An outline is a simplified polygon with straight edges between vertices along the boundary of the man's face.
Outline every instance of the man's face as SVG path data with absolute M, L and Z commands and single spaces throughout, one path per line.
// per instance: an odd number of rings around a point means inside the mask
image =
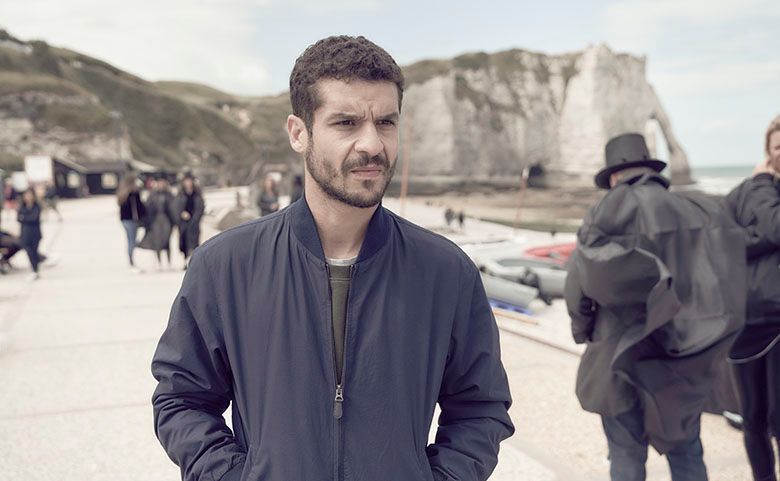
M 396 165 L 399 136 L 398 127 L 399 118 L 398 93 L 395 83 L 385 81 L 371 82 L 360 80 L 344 81 L 325 79 L 317 82 L 316 86 L 320 105 L 314 113 L 312 128 L 304 154 L 307 171 L 319 187 L 331 198 L 354 207 L 366 208 L 375 206 L 380 202 L 393 174 Z
M 780 131 L 775 131 L 770 135 L 768 149 L 769 162 L 768 163 L 769 167 L 773 170 L 776 175 L 780 174 Z

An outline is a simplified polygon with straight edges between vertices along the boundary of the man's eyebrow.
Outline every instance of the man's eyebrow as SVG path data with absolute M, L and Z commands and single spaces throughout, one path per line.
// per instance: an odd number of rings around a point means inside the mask
M 395 112 L 381 116 L 378 117 L 378 120 L 390 120 L 397 121 L 400 117 L 398 112 Z
M 327 116 L 327 120 L 343 119 L 344 120 L 356 120 L 361 118 L 361 116 L 357 114 L 353 113 L 341 112 L 336 112 Z

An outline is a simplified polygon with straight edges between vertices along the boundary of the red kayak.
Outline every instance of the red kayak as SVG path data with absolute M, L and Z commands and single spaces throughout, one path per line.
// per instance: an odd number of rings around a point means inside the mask
M 576 247 L 576 242 L 545 246 L 541 246 L 528 249 L 523 253 L 528 256 L 554 261 L 563 267 Z

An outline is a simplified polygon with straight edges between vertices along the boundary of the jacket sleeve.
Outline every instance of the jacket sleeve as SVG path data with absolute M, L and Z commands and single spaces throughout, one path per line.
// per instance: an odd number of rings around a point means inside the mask
M 218 307 L 213 303 L 214 295 L 212 280 L 201 255 L 195 254 L 173 306 L 167 328 L 163 334 L 152 361 L 152 372 L 158 383 L 152 398 L 156 435 L 171 459 L 181 468 L 183 481 L 233 481 L 239 479 L 245 460 L 245 450 L 239 445 L 222 417 L 232 398 L 232 376 L 224 345 L 216 331 L 221 321 Z
M 508 414 L 511 398 L 507 378 L 501 362 L 498 329 L 477 271 L 473 269 L 470 285 L 459 291 L 461 295 L 450 341 L 450 348 L 438 400 L 441 410 L 435 443 L 427 447 L 427 454 L 435 481 L 474 480 L 486 480 L 495 468 L 500 442 L 513 434 L 514 428 Z
M 773 177 L 769 174 L 761 174 L 754 177 L 751 191 L 748 195 L 747 202 L 754 212 L 757 219 L 757 229 L 768 241 L 776 245 L 780 245 L 780 195 L 776 186 L 775 186 Z
M 580 284 L 575 251 L 570 259 L 568 263 L 568 273 L 566 279 L 564 291 L 564 295 L 567 306 L 568 313 L 571 319 L 571 327 L 573 337 L 576 343 L 581 344 L 590 340 L 595 325 L 597 304 L 582 292 L 582 288 Z
M 752 179 L 741 184 L 724 197 L 724 207 L 734 221 L 744 229 L 746 238 L 747 261 L 766 255 L 777 250 L 777 245 L 771 242 L 762 234 L 757 225 L 757 220 L 753 207 L 748 205 L 753 184 Z
M 205 210 L 205 201 L 203 195 L 199 193 L 195 199 L 193 211 L 192 216 L 192 221 L 197 224 L 200 222 Z

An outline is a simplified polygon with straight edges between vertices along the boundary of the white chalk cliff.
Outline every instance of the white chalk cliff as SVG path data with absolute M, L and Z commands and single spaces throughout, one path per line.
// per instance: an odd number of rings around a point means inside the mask
M 653 122 L 657 122 L 668 146 L 670 166 L 666 173 L 677 183 L 690 182 L 690 172 L 686 156 L 674 134 L 669 120 L 652 86 L 647 82 L 645 58 L 612 52 L 606 45 L 597 45 L 575 54 L 549 55 L 519 50 L 487 54 L 482 53 L 462 55 L 451 60 L 425 61 L 406 67 L 407 85 L 404 96 L 402 138 L 409 143 L 401 148 L 401 156 L 408 152 L 410 173 L 415 178 L 444 178 L 504 183 L 517 181 L 527 166 L 536 174 L 535 183 L 551 186 L 574 185 L 592 185 L 594 175 L 604 164 L 604 146 L 610 137 L 627 132 L 645 133 Z M 647 140 L 652 150 L 657 143 L 652 137 Z

